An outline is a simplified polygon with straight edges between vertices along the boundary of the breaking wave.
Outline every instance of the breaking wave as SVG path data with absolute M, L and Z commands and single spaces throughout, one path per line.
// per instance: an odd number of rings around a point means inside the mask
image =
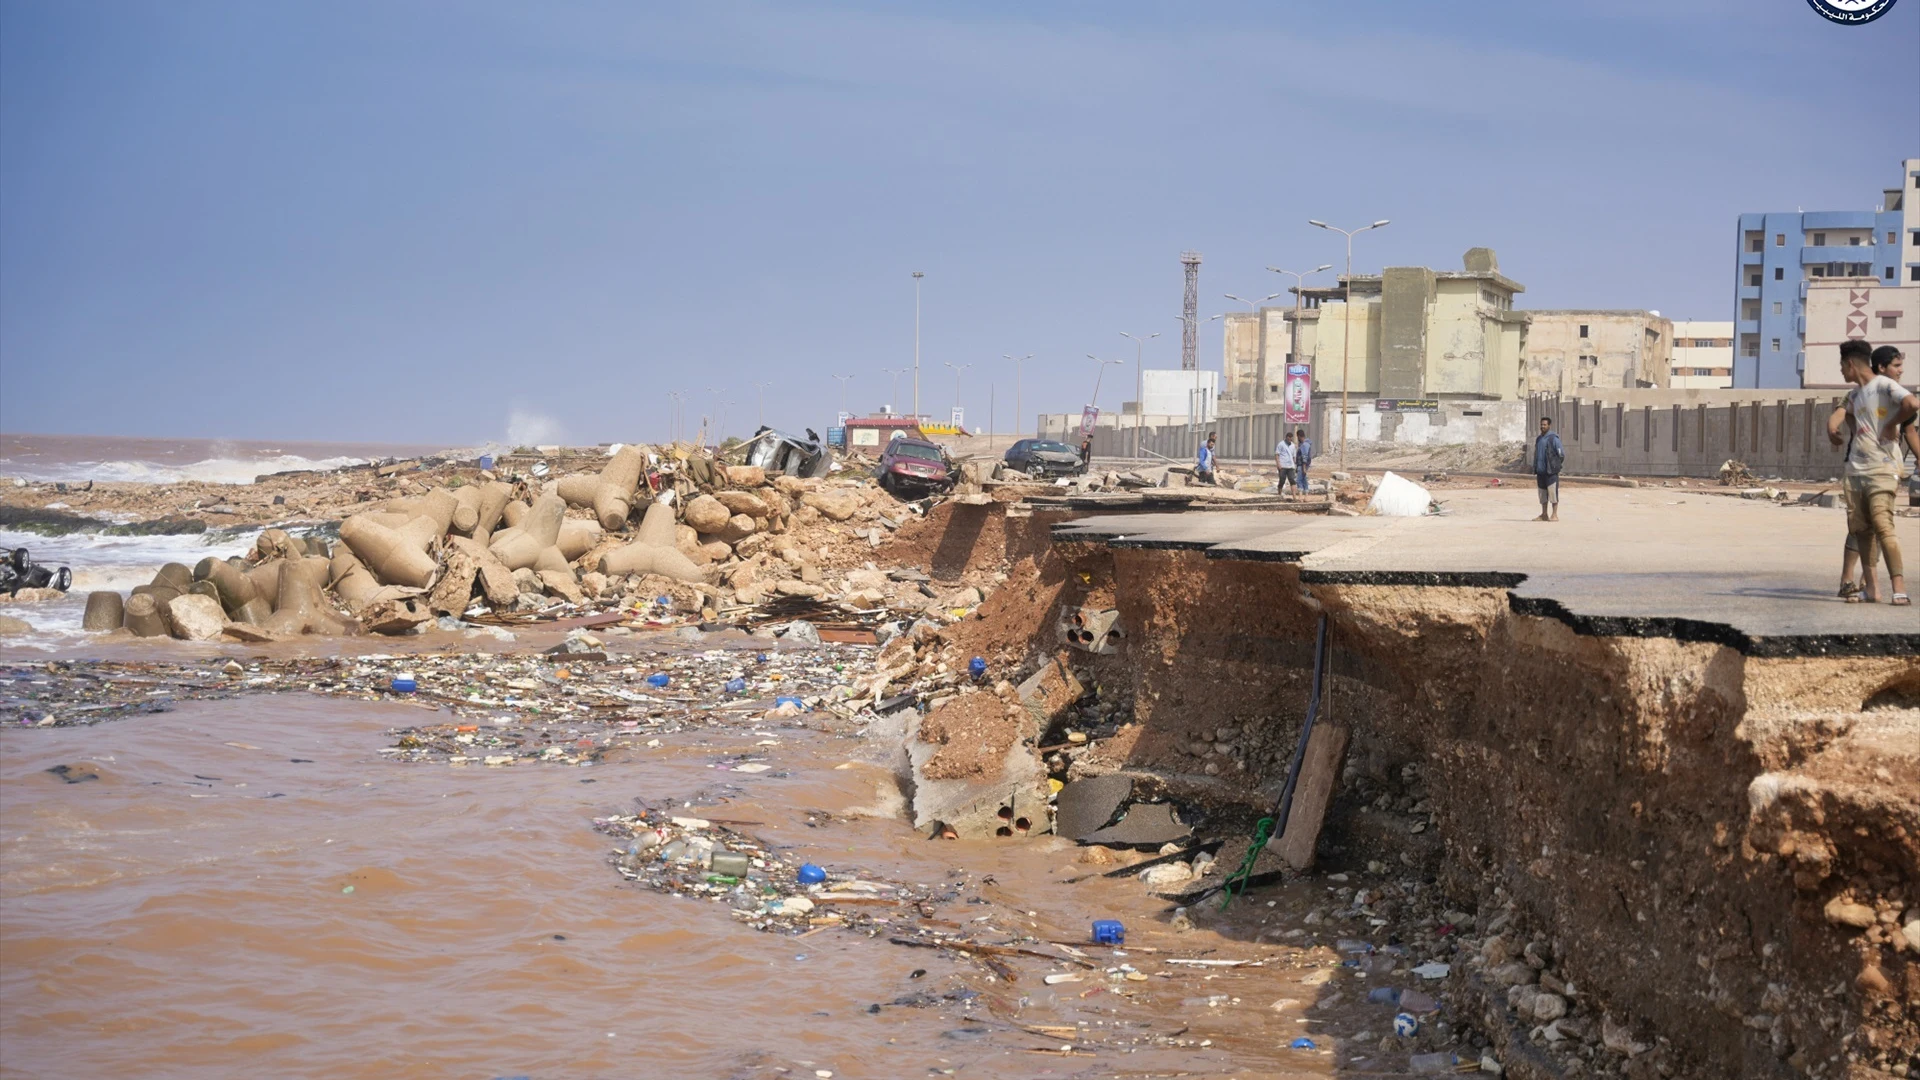
M 326 470 L 367 463 L 371 459 L 358 457 L 333 457 L 316 460 L 297 455 L 280 455 L 260 458 L 213 458 L 182 465 L 172 465 L 140 460 L 121 460 L 38 463 L 0 458 L 0 475 L 17 477 L 31 481 L 44 482 L 166 483 L 199 482 L 240 485 L 252 484 L 257 476 L 280 472 L 307 470 Z

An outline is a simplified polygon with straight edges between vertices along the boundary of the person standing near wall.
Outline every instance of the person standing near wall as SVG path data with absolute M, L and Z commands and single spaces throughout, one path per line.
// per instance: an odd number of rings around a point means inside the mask
M 1842 343 L 1840 351 L 1843 373 L 1860 384 L 1848 394 L 1842 410 L 1829 419 L 1828 432 L 1832 446 L 1848 446 L 1843 481 L 1847 487 L 1848 525 L 1861 555 L 1864 584 L 1862 595 L 1848 596 L 1847 601 L 1856 603 L 1877 598 L 1874 551 L 1877 545 L 1889 571 L 1893 606 L 1908 606 L 1911 602 L 1905 591 L 1902 554 L 1891 517 L 1900 475 L 1900 428 L 1920 411 L 1920 400 L 1876 367 L 1874 351 L 1866 341 L 1855 339 Z M 1842 437 L 1840 427 L 1843 420 L 1851 429 L 1847 438 Z
M 1557 521 L 1557 509 L 1559 490 L 1559 475 L 1565 459 L 1564 445 L 1557 433 L 1552 430 L 1552 418 L 1543 416 L 1540 421 L 1540 428 L 1533 447 L 1533 470 L 1536 476 L 1541 512 L 1536 521 Z
M 1292 433 L 1286 433 L 1276 446 L 1275 453 L 1277 473 L 1276 493 L 1287 498 L 1287 488 L 1291 484 L 1298 493 L 1299 487 L 1296 477 L 1296 446 L 1294 441 L 1296 436 Z

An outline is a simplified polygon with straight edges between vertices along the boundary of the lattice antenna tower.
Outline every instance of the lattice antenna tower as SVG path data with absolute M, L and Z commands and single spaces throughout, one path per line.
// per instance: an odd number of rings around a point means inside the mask
M 1183 307 L 1182 369 L 1188 371 L 1197 370 L 1197 344 L 1198 275 L 1202 257 L 1200 253 L 1193 251 L 1185 251 L 1180 256 L 1185 278 Z

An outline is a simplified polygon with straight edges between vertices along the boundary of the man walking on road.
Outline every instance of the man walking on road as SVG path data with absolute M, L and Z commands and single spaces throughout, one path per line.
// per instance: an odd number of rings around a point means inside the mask
M 1310 493 L 1310 484 L 1308 476 L 1308 468 L 1313 458 L 1313 446 L 1305 430 L 1297 427 L 1294 432 L 1295 438 L 1295 473 L 1296 489 L 1303 494 Z
M 1300 487 L 1296 478 L 1296 447 L 1293 433 L 1283 436 L 1276 446 L 1275 452 L 1277 472 L 1276 493 L 1285 497 L 1288 485 L 1293 484 L 1297 493 Z
M 1215 460 L 1216 433 L 1210 432 L 1204 444 L 1199 448 L 1194 477 L 1204 484 L 1216 485 Z
M 1533 470 L 1536 476 L 1541 512 L 1536 521 L 1557 521 L 1557 509 L 1559 490 L 1559 476 L 1565 457 L 1564 445 L 1552 428 L 1552 418 L 1543 416 L 1540 422 L 1540 431 L 1533 446 Z

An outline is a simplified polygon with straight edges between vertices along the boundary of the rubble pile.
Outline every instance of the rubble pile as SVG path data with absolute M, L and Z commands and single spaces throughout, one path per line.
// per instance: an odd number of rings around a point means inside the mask
M 309 634 L 412 633 L 444 616 L 502 623 L 644 607 L 663 597 L 705 621 L 740 620 L 758 606 L 811 601 L 869 624 L 890 608 L 922 613 L 969 606 L 913 580 L 880 573 L 863 557 L 934 500 L 903 503 L 851 468 L 843 478 L 788 475 L 676 445 L 660 448 L 616 446 L 597 469 L 547 479 L 544 461 L 518 472 L 438 467 L 432 487 L 396 472 L 390 498 L 364 491 L 354 511 L 335 523 L 267 529 L 246 556 L 170 565 L 127 597 L 101 592 L 88 597 L 86 629 L 148 637 L 261 642 Z M 816 458 L 805 471 L 824 472 Z

